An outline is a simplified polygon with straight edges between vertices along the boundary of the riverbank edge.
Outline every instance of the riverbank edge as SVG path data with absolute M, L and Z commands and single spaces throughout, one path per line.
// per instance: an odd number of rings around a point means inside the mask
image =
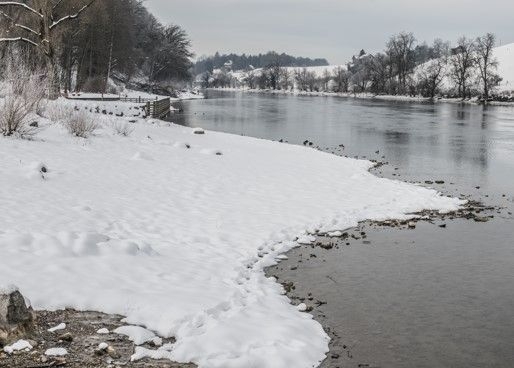
M 436 98 L 434 99 L 426 97 L 418 96 L 392 95 L 377 95 L 369 93 L 347 93 L 325 92 L 311 92 L 295 90 L 281 90 L 238 88 L 208 88 L 205 90 L 219 91 L 234 92 L 255 93 L 273 95 L 311 97 L 326 97 L 355 99 L 368 100 L 394 101 L 403 102 L 434 103 L 441 103 L 439 102 L 458 104 L 483 105 L 485 104 L 477 98 L 467 99 L 464 100 L 459 98 Z M 489 101 L 486 105 L 491 106 L 514 107 L 514 102 Z
M 481 202 L 471 199 L 462 199 L 467 202 L 457 210 L 450 212 L 442 212 L 427 210 L 409 214 L 413 218 L 404 220 L 393 219 L 382 221 L 365 220 L 360 222 L 356 226 L 334 233 L 318 233 L 314 235 L 316 239 L 312 244 L 302 244 L 284 253 L 286 261 L 291 261 L 297 265 L 302 259 L 291 255 L 298 250 L 308 251 L 309 249 L 318 248 L 328 251 L 339 246 L 334 246 L 334 242 L 343 243 L 351 239 L 366 239 L 367 235 L 359 232 L 363 225 L 374 225 L 395 228 L 401 231 L 412 230 L 416 228 L 418 222 L 430 222 L 460 219 L 472 220 L 478 223 L 489 221 L 493 216 L 489 213 L 500 208 L 492 206 L 488 206 Z M 342 353 L 333 349 L 333 344 L 339 336 L 335 333 L 332 324 L 326 321 L 324 312 L 318 311 L 315 307 L 307 306 L 306 312 L 310 314 L 314 320 L 321 324 L 324 330 L 330 338 L 329 349 L 325 359 L 316 368 L 331 368 L 329 361 L 340 359 Z M 310 295 L 303 295 L 299 298 L 294 296 L 295 284 L 295 274 L 296 266 L 288 272 L 291 282 L 287 283 L 280 279 L 274 271 L 282 262 L 276 264 L 263 269 L 267 277 L 274 277 L 284 288 L 285 294 L 292 303 L 302 302 L 310 297 Z M 371 167 L 368 171 L 374 175 L 383 178 L 388 178 L 373 171 L 382 166 L 381 162 Z M 428 183 L 415 183 L 404 181 L 407 183 L 424 186 L 434 190 Z M 327 303 L 317 300 L 317 308 Z M 345 354 L 351 357 L 351 350 L 345 350 Z M 481 215 L 486 212 L 485 216 Z

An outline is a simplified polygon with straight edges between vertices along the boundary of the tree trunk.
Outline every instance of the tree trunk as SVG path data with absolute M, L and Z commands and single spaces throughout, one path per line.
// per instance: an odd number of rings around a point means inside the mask
M 50 100 L 54 100 L 58 98 L 60 94 L 60 87 L 58 69 L 55 62 L 54 58 L 49 55 L 47 55 L 46 59 L 46 63 L 48 75 L 49 92 L 49 96 L 48 96 Z

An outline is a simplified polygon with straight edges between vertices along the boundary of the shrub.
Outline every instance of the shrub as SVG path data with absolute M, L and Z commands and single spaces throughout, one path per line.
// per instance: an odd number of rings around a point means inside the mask
M 3 71 L 2 94 L 3 98 L 0 102 L 0 134 L 7 136 L 18 136 L 22 138 L 26 138 L 34 135 L 37 131 L 36 127 L 30 125 L 30 116 L 39 112 L 42 108 L 42 102 L 47 90 L 46 80 L 42 73 L 36 68 L 30 66 L 20 52 L 12 51 L 6 63 L 6 67 Z
M 127 123 L 120 121 L 111 121 L 111 126 L 115 134 L 126 137 L 130 136 L 134 130 L 134 128 Z
M 0 133 L 4 136 L 17 136 L 21 138 L 28 138 L 37 133 L 37 127 L 33 127 L 29 125 L 29 121 L 28 119 L 32 112 L 30 106 L 29 107 L 21 96 L 13 95 L 9 95 L 0 102 Z
M 51 101 L 47 106 L 44 115 L 50 120 L 54 122 L 65 122 L 75 111 L 73 107 L 68 105 L 65 105 L 58 101 Z
M 74 111 L 64 119 L 64 125 L 70 133 L 71 134 L 77 137 L 83 138 L 87 138 L 94 133 L 99 126 L 95 121 L 92 115 L 84 111 Z

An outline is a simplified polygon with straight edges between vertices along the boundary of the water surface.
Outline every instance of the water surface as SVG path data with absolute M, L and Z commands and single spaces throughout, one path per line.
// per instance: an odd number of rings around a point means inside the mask
M 319 98 L 209 91 L 206 100 L 182 102 L 183 113 L 172 116 L 172 120 L 184 125 L 299 144 L 307 140 L 325 151 L 389 162 L 375 173 L 389 178 L 419 182 L 443 180 L 445 185 L 432 185 L 447 194 L 470 197 L 503 208 L 494 212 L 494 219 L 486 223 L 477 223 L 467 220 L 446 221 L 447 228 L 438 227 L 443 223 L 422 224 L 410 231 L 362 225 L 369 238 L 365 241 L 340 242 L 340 249 L 329 250 L 300 248 L 291 252 L 290 259 L 270 271 L 282 280 L 295 281 L 297 296 L 312 294 L 313 298 L 328 302 L 314 310 L 314 315 L 333 333 L 332 352 L 336 355 L 325 362 L 324 367 L 428 367 L 514 367 L 514 221 L 512 215 L 514 196 L 514 107 L 487 107 L 471 105 L 414 103 L 332 98 Z

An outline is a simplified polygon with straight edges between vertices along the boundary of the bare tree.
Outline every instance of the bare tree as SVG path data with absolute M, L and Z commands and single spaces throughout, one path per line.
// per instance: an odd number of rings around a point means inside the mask
M 448 42 L 445 42 L 440 39 L 436 39 L 432 47 L 432 53 L 434 58 L 419 67 L 417 79 L 418 79 L 418 89 L 423 96 L 427 97 L 434 98 L 440 85 L 446 76 L 449 53 L 450 47 Z
M 77 18 L 97 0 L 89 0 L 69 14 L 60 14 L 59 8 L 65 0 L 29 0 L 27 1 L 0 1 L 0 15 L 11 23 L 11 28 L 17 31 L 16 34 L 8 37 L 0 37 L 0 42 L 21 42 L 32 46 L 36 48 L 44 55 L 48 74 L 50 81 L 50 89 L 49 97 L 53 99 L 57 97 L 59 93 L 59 81 L 55 51 L 56 34 L 62 25 L 69 21 Z M 23 23 L 19 23 L 15 18 L 1 9 L 17 9 L 23 16 Z
M 398 90 L 397 92 L 401 94 L 406 93 L 407 89 L 407 83 L 408 75 L 413 72 L 414 64 L 414 45 L 416 41 L 413 33 L 402 32 L 392 37 L 387 44 L 386 52 L 395 68 L 395 70 L 398 80 Z
M 370 88 L 371 92 L 378 94 L 387 92 L 388 88 L 388 83 L 391 77 L 391 63 L 389 57 L 381 53 L 377 53 L 376 55 L 371 55 L 366 61 L 364 65 L 366 70 L 368 71 L 369 77 L 371 83 Z
M 350 73 L 345 69 L 342 67 L 336 67 L 338 68 L 334 69 L 333 76 L 335 83 L 335 88 L 336 92 L 348 92 L 349 84 Z
M 284 67 L 285 68 L 281 68 L 280 81 L 281 87 L 285 90 L 289 90 L 293 83 L 292 73 L 286 68 Z
M 491 88 L 496 86 L 502 80 L 496 72 L 498 65 L 498 61 L 493 55 L 493 51 L 496 39 L 494 34 L 488 33 L 487 34 L 476 39 L 476 64 L 478 67 L 480 76 L 480 80 L 483 88 L 483 97 L 488 100 Z
M 473 69 L 475 65 L 475 57 L 474 53 L 475 49 L 475 44 L 472 40 L 462 36 L 458 41 L 457 47 L 453 51 L 454 55 L 450 58 L 451 70 L 451 76 L 457 87 L 459 97 L 463 98 L 467 95 L 469 87 L 469 82 L 472 76 L 474 70 Z

